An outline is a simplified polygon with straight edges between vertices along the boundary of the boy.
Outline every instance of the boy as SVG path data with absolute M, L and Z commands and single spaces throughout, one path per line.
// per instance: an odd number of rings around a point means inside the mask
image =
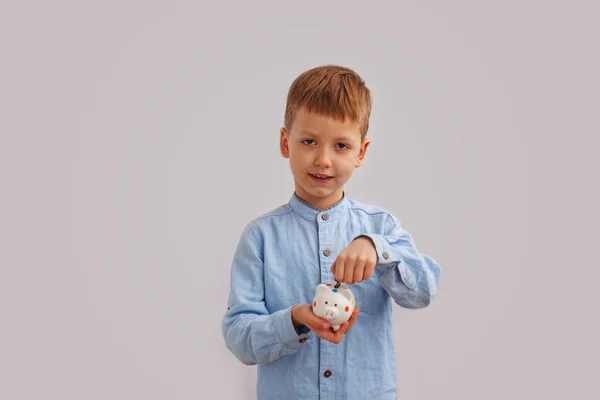
M 288 202 L 246 224 L 233 258 L 228 309 L 223 319 L 222 330 L 227 346 L 242 363 L 258 366 L 257 394 L 259 399 L 396 399 L 396 365 L 391 322 L 392 301 L 403 307 L 414 309 L 427 307 L 436 291 L 442 270 L 433 259 L 418 252 L 409 233 L 401 227 L 399 220 L 381 208 L 360 203 L 347 197 L 343 186 L 363 161 L 370 142 L 366 137 L 371 109 L 371 95 L 363 80 L 353 70 L 339 66 L 323 66 L 306 71 L 292 83 L 288 94 L 284 125 L 280 132 L 280 151 L 283 157 L 288 158 L 296 189 Z M 318 283 L 342 282 L 352 286 L 357 306 L 349 321 L 343 324 L 336 333 L 331 330 L 327 321 L 312 313 L 311 305 Z

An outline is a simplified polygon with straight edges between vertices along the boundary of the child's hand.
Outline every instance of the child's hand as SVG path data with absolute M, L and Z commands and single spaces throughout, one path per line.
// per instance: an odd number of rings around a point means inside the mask
M 352 241 L 338 256 L 331 267 L 331 271 L 334 275 L 337 282 L 343 282 L 349 285 L 370 279 L 377 262 L 377 253 L 374 245 L 370 238 L 366 237 L 361 237 Z
M 308 304 L 300 304 L 292 307 L 292 321 L 295 326 L 303 325 L 307 327 L 319 337 L 336 344 L 340 343 L 343 337 L 351 328 L 355 322 L 360 309 L 358 307 L 354 309 L 353 313 L 349 320 L 340 325 L 338 332 L 333 332 L 328 321 L 314 314 L 312 310 L 312 305 Z

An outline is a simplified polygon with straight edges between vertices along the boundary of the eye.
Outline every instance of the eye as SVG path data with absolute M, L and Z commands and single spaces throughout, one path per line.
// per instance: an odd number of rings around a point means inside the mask
M 334 304 L 335 307 L 337 307 L 337 304 Z
M 327 300 L 326 302 L 325 300 L 325 304 L 328 304 Z
M 303 145 L 304 144 L 311 145 L 315 143 L 315 140 L 311 139 L 304 139 L 306 140 L 302 140 Z M 311 143 L 306 143 L 308 142 L 313 142 Z
M 349 148 L 349 146 L 344 143 L 340 143 L 342 142 L 336 144 L 337 147 L 338 145 L 338 149 L 340 149 L 344 150 Z M 339 147 L 340 145 L 342 147 Z

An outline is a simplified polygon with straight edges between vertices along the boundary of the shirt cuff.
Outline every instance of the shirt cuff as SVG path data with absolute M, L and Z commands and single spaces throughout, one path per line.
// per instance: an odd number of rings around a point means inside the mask
M 397 265 L 398 270 L 403 281 L 407 287 L 414 289 L 416 285 L 415 281 L 409 277 L 406 270 L 407 266 L 403 258 L 388 242 L 382 235 L 374 234 L 362 234 L 353 239 L 355 240 L 361 237 L 366 237 L 372 240 L 375 247 L 377 255 L 377 267 L 381 269 L 388 269 Z
M 303 325 L 302 325 L 295 329 L 295 330 L 298 335 L 306 334 L 311 332 L 310 328 L 307 327 Z
M 309 329 L 302 326 L 297 329 L 302 333 L 297 332 L 296 328 L 294 328 L 291 316 L 291 306 L 287 309 L 279 311 L 274 314 L 275 318 L 274 324 L 275 332 L 279 340 L 286 346 L 290 348 L 296 349 L 302 346 L 302 344 L 310 339 L 310 329 L 307 332 L 303 331 Z

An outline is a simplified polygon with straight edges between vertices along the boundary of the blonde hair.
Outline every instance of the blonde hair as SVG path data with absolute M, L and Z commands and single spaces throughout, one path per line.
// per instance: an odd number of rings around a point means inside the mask
M 335 65 L 325 65 L 305 71 L 294 80 L 289 89 L 285 113 L 284 126 L 288 131 L 291 127 L 297 113 L 303 106 L 306 111 L 331 117 L 343 122 L 348 118 L 352 121 L 360 123 L 361 138 L 364 139 L 368 131 L 372 102 L 370 91 L 363 80 L 356 72 L 349 68 Z

